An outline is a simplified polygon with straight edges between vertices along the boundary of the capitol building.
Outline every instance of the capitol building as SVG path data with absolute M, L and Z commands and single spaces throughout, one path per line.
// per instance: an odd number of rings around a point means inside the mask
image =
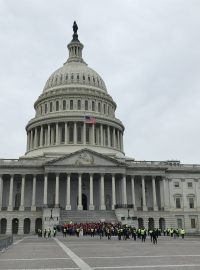
M 74 22 L 72 40 L 68 45 L 69 55 L 64 65 L 51 74 L 47 81 L 41 94 L 34 103 L 35 115 L 26 125 L 27 141 L 26 153 L 18 159 L 0 159 L 0 234 L 34 234 L 38 228 L 45 228 L 68 221 L 77 222 L 106 221 L 127 223 L 137 227 L 156 228 L 185 228 L 186 232 L 195 233 L 200 231 L 200 165 L 192 164 L 182 164 L 178 161 L 138 161 L 133 158 L 126 157 L 123 145 L 124 126 L 120 119 L 115 117 L 116 103 L 110 95 L 103 80 L 99 74 L 89 67 L 82 56 L 83 45 L 79 40 L 77 32 L 78 28 Z

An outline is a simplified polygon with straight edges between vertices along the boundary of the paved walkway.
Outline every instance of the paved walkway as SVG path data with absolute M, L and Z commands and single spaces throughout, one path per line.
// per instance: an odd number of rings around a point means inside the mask
M 167 237 L 160 237 L 158 241 L 158 245 L 152 245 L 149 238 L 144 244 L 138 239 L 135 243 L 132 239 L 124 241 L 118 241 L 115 236 L 110 241 L 105 238 L 100 240 L 98 237 L 82 237 L 78 238 L 74 237 L 68 237 L 64 239 L 60 236 L 54 239 L 42 239 L 35 236 L 31 236 L 20 239 L 16 239 L 13 246 L 9 248 L 6 252 L 0 254 L 0 270 L 11 269 L 38 269 L 79 270 L 89 270 L 120 269 L 124 270 L 129 269 L 139 270 L 143 269 L 167 270 L 175 270 L 179 269 L 188 270 L 195 270 L 200 269 L 200 238 L 175 239 Z

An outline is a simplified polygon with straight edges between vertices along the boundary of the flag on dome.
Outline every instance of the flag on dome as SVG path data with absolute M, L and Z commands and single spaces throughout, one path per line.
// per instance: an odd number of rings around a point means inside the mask
M 96 124 L 96 118 L 91 116 L 85 116 L 85 123 Z

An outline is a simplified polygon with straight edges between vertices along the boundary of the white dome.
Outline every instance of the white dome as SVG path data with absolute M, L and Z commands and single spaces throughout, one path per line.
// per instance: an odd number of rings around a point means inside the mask
M 56 88 L 62 86 L 68 86 L 77 84 L 83 86 L 90 86 L 94 87 L 99 88 L 99 90 L 107 92 L 107 90 L 105 84 L 103 80 L 98 73 L 93 70 L 93 69 L 89 68 L 85 62 L 66 62 L 62 67 L 58 69 L 50 76 L 45 85 L 43 92 L 46 92 L 52 89 L 52 88 Z

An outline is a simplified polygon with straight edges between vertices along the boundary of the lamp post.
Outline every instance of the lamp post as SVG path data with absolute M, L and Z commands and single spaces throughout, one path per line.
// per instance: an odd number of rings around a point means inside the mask
M 130 218 L 130 214 L 129 216 L 130 209 L 128 209 L 128 214 L 127 218 L 129 221 Z

